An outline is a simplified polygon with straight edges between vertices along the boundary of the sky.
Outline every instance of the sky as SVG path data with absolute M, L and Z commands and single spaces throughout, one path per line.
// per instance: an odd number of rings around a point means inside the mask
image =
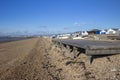
M 120 28 L 120 0 L 0 0 L 0 33 L 14 33 L 19 34 L 26 33 L 59 33 L 79 31 L 83 31 L 94 29 L 101 29 L 116 28 Z

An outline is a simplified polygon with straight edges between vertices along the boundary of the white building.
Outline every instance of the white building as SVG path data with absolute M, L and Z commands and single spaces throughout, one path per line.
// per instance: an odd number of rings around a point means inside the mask
M 88 37 L 88 32 L 86 31 L 79 31 L 74 33 L 72 38 L 75 39 L 84 39 Z
M 88 34 L 88 32 L 86 31 L 82 31 L 81 34 L 83 36 L 87 36 Z
M 118 29 L 118 31 L 116 33 L 117 36 L 120 36 L 120 29 Z
M 101 29 L 100 34 L 106 34 L 107 31 L 106 30 L 102 30 Z
M 72 35 L 75 36 L 87 36 L 88 34 L 88 32 L 86 31 L 80 31 L 76 32 Z
M 70 38 L 71 34 L 61 34 L 56 36 L 58 37 L 56 38 L 61 39 L 66 39 Z
M 108 29 L 106 33 L 107 34 L 116 34 L 118 30 L 119 29 L 114 29 L 110 28 L 112 29 Z

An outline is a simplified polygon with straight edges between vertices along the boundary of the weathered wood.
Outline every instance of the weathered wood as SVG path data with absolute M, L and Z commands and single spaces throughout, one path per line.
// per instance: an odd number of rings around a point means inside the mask
M 72 51 L 74 55 L 75 59 L 77 57 L 79 52 L 78 53 L 78 48 L 77 47 L 73 47 L 73 51 Z
M 91 64 L 93 59 L 93 57 L 91 56 L 87 56 L 87 60 L 88 64 Z
M 103 41 L 89 40 L 53 40 L 53 42 L 59 42 L 63 44 L 66 44 L 67 45 L 66 48 L 71 51 L 71 47 L 70 46 L 74 47 L 73 48 L 72 53 L 73 51 L 74 57 L 77 57 L 77 48 L 85 50 L 86 51 L 84 51 L 87 56 L 88 56 L 88 60 L 90 64 L 92 61 L 92 56 L 104 55 L 119 54 L 120 54 L 120 41 Z
M 119 54 L 120 52 L 120 41 L 102 41 L 88 40 L 54 40 L 54 41 L 63 43 L 64 44 L 70 45 L 75 47 L 82 48 L 86 50 L 85 53 L 88 55 L 97 55 L 112 54 Z
M 120 36 L 107 36 L 108 39 L 116 40 L 120 40 Z

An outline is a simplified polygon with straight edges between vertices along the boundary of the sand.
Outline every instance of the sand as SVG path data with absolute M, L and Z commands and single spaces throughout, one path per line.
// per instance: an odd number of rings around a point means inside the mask
M 0 80 L 120 80 L 120 55 L 105 56 L 103 57 L 95 58 L 92 63 L 93 64 L 88 64 L 86 61 L 87 57 L 84 53 L 80 53 L 80 55 L 76 58 L 72 58 L 65 56 L 70 54 L 69 50 L 65 49 L 60 49 L 62 48 L 57 47 L 52 43 L 51 39 L 45 38 L 34 38 L 25 40 L 17 41 L 16 41 L 5 43 L 0 44 Z

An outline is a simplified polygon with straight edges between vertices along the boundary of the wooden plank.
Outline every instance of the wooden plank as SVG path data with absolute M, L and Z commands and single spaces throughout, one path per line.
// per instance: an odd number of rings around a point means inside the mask
M 72 50 L 70 48 L 70 46 L 73 46 L 73 51 L 74 55 L 70 55 L 70 56 L 75 57 L 77 57 L 76 48 L 76 47 L 80 49 L 84 49 L 85 51 L 86 56 L 87 54 L 87 60 L 88 64 L 91 64 L 93 59 L 93 56 L 104 55 L 119 54 L 120 54 L 120 41 L 102 41 L 88 40 L 53 40 L 54 42 L 63 43 L 61 44 L 66 45 L 66 48 L 70 50 L 68 51 Z
M 91 56 L 96 55 L 96 56 L 99 55 L 105 55 L 116 54 L 120 54 L 120 50 L 111 50 L 113 49 L 109 50 L 103 50 L 105 49 L 101 50 L 86 50 L 86 55 L 93 55 Z
M 120 41 L 103 41 L 89 40 L 54 40 L 54 41 L 63 43 L 64 44 L 74 46 L 80 48 L 82 48 L 86 50 L 85 53 L 88 55 L 99 55 L 114 54 L 119 54 L 120 52 Z
M 116 40 L 120 40 L 120 36 L 107 36 L 108 39 Z

